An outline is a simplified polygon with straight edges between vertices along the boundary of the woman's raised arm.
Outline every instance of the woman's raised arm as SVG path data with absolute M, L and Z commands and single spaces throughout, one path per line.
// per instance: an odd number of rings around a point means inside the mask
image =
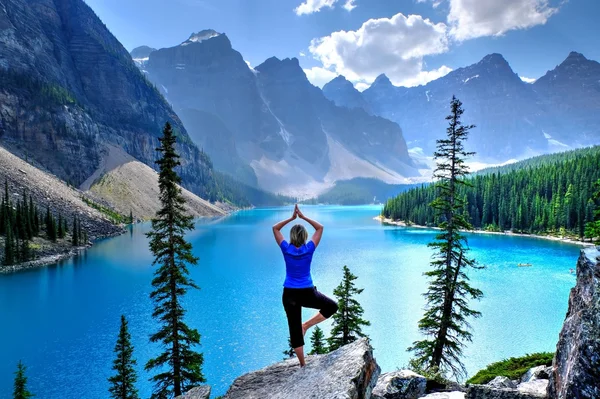
M 298 207 L 298 205 L 296 205 L 295 212 L 298 216 L 299 217 L 307 222 L 315 229 L 315 233 L 313 235 L 311 240 L 312 240 L 315 246 L 315 248 L 318 246 L 320 241 L 322 237 L 324 226 L 318 222 L 307 217 L 302 213 Z
M 284 239 L 283 233 L 282 235 L 281 230 L 286 224 L 296 219 L 298 215 L 297 212 L 297 204 L 296 206 L 293 215 L 289 218 L 281 221 L 275 224 L 272 228 L 275 239 L 279 246 Z

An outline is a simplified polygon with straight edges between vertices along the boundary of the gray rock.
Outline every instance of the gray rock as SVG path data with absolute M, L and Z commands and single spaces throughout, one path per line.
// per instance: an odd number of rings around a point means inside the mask
M 522 376 L 521 381 L 522 382 L 527 382 L 539 379 L 546 379 L 546 381 L 549 377 L 549 373 L 551 372 L 551 367 L 543 366 L 544 365 L 540 366 L 534 367 L 530 369 Z
M 516 389 L 499 388 L 495 388 L 485 385 L 471 385 L 468 389 L 465 398 L 468 399 L 535 399 L 544 398 L 545 395 L 541 396 L 530 392 L 523 392 Z
M 504 376 L 497 376 L 491 381 L 487 384 L 486 385 L 493 388 L 503 388 L 516 389 L 518 385 L 508 378 Z
M 200 386 L 193 388 L 185 394 L 181 396 L 176 397 L 175 399 L 210 399 L 211 387 L 207 385 L 202 385 L 204 386 Z
M 598 258 L 600 254 L 599 248 L 589 248 L 581 251 L 577 266 L 577 282 L 575 287 L 571 290 L 567 315 L 560 334 L 548 388 L 548 397 L 552 399 L 569 399 L 573 398 L 590 399 L 600 398 L 600 264 Z
M 425 396 L 421 397 L 421 399 L 464 399 L 465 397 L 465 393 L 460 391 L 455 391 L 451 392 L 444 392 L 432 393 Z
M 300 369 L 297 359 L 290 359 L 254 372 L 249 373 L 236 379 L 223 399 L 287 399 L 291 398 L 314 399 L 369 399 L 381 370 L 373 357 L 372 348 L 366 339 L 361 339 L 326 355 L 308 356 L 306 367 Z
M 548 385 L 548 379 L 533 379 L 531 381 L 525 382 L 520 383 L 517 388 L 519 392 L 533 394 L 540 397 L 546 397 L 546 393 Z
M 400 370 L 393 372 L 385 373 L 380 376 L 374 389 L 372 395 L 372 399 L 416 399 L 425 395 L 427 381 L 426 378 L 409 370 Z

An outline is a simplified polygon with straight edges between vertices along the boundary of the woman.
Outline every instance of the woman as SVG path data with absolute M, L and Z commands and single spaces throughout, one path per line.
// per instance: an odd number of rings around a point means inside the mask
M 304 350 L 304 336 L 309 328 L 327 319 L 337 312 L 338 307 L 336 302 L 319 292 L 313 284 L 310 272 L 310 268 L 313 254 L 320 242 L 324 227 L 319 223 L 305 216 L 296 205 L 292 217 L 273 225 L 273 232 L 278 245 L 282 251 L 286 265 L 286 276 L 282 300 L 288 321 L 291 345 L 299 360 L 301 367 L 305 367 Z M 286 241 L 281 232 L 282 228 L 298 217 L 310 224 L 315 230 L 311 240 L 307 243 L 308 234 L 304 226 L 298 224 L 292 227 L 290 234 L 290 243 Z M 306 322 L 302 324 L 301 315 L 302 307 L 319 309 L 318 313 Z

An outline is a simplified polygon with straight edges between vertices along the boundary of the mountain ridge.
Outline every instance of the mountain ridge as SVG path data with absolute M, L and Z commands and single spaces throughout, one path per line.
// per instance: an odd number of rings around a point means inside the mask
M 368 177 L 379 177 L 395 183 L 405 182 L 406 177 L 418 174 L 408 154 L 401 129 L 397 124 L 364 112 L 351 112 L 327 99 L 320 90 L 309 82 L 297 58 L 283 58 L 271 57 L 251 70 L 242 55 L 233 48 L 226 34 L 222 33 L 197 42 L 160 49 L 151 53 L 144 68 L 148 77 L 163 93 L 180 115 L 194 140 L 211 155 L 217 167 L 228 173 L 244 175 L 245 182 L 272 191 L 297 196 L 311 195 L 332 185 L 338 177 L 351 178 L 353 173 L 361 173 Z M 395 152 L 381 155 L 384 139 Z M 214 131 L 220 132 L 219 145 L 211 136 Z
M 503 56 L 497 53 L 488 54 L 475 64 L 459 68 L 438 79 L 417 87 L 394 86 L 385 74 L 380 74 L 370 87 L 361 93 L 357 91 L 346 91 L 344 96 L 325 88 L 338 82 L 337 78 L 326 84 L 323 91 L 333 102 L 352 108 L 361 103 L 354 98 L 359 94 L 369 107 L 360 107 L 397 123 L 404 129 L 405 136 L 411 147 L 421 147 L 426 152 L 431 152 L 435 147 L 435 142 L 445 130 L 445 117 L 450 99 L 454 94 L 464 103 L 465 109 L 464 121 L 478 126 L 473 131 L 468 146 L 477 153 L 480 160 L 491 163 L 502 162 L 512 158 L 525 158 L 533 155 L 600 143 L 600 117 L 591 110 L 600 108 L 600 63 L 586 59 L 581 53 L 572 52 L 561 64 L 531 84 L 523 82 Z

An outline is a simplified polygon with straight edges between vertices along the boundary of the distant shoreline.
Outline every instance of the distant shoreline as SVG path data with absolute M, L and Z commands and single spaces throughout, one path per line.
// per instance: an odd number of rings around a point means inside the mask
M 483 234 L 498 235 L 520 237 L 536 238 L 559 242 L 577 245 L 584 247 L 592 247 L 596 245 L 589 242 L 584 242 L 568 238 L 545 235 L 526 234 L 522 233 L 504 232 L 493 232 L 481 230 L 463 230 L 464 233 Z M 380 215 L 372 218 L 384 224 L 394 225 L 402 227 L 408 227 L 424 229 L 440 230 L 440 227 L 431 227 L 414 224 L 408 225 L 404 222 L 400 221 L 395 221 L 388 218 L 384 218 Z

